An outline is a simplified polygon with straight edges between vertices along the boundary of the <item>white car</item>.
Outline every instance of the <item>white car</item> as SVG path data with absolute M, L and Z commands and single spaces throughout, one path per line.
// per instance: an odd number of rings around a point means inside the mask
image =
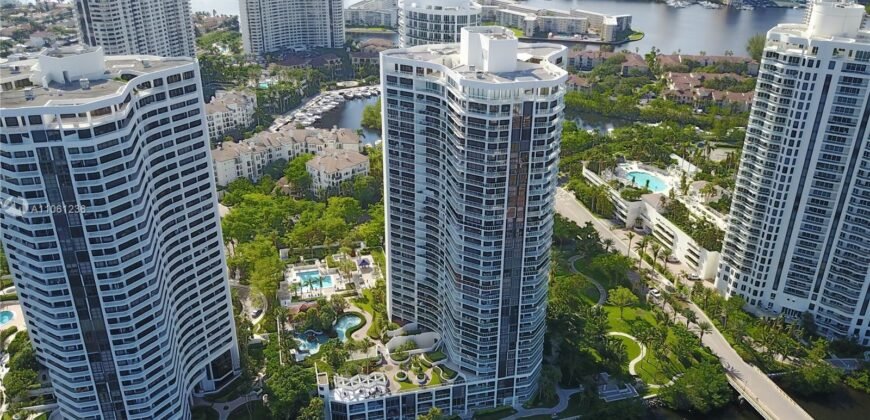
M 659 290 L 655 288 L 653 288 L 649 290 L 649 294 L 654 297 L 658 299 L 662 296 Z
M 696 273 L 692 273 L 688 275 L 688 279 L 692 281 L 696 281 L 701 279 L 700 278 L 699 275 L 695 274 Z

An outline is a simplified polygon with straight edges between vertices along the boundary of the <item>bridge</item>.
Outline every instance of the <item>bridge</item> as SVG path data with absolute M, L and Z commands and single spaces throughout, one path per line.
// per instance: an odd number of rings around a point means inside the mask
M 707 321 L 713 328 L 712 333 L 704 335 L 703 342 L 713 353 L 717 355 L 725 368 L 728 381 L 739 394 L 756 409 L 759 414 L 767 420 L 812 420 L 812 417 L 763 372 L 756 367 L 744 361 L 737 353 L 708 317 L 693 302 L 688 305 L 697 316 L 699 320 Z

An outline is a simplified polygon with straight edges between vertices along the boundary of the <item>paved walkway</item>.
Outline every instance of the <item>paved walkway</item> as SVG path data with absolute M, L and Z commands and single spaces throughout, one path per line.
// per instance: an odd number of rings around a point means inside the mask
M 249 402 L 260 400 L 260 397 L 253 392 L 239 397 L 233 400 L 225 402 L 210 402 L 201 397 L 194 397 L 194 407 L 199 406 L 207 406 L 212 408 L 218 412 L 220 420 L 228 420 L 231 412 L 237 408 Z
M 702 342 L 718 356 L 728 373 L 729 379 L 737 389 L 765 418 L 794 420 L 811 419 L 812 417 L 761 371 L 743 360 L 730 345 L 718 329 L 713 325 L 713 331 L 703 336 Z M 633 254 L 628 248 L 626 237 L 612 231 L 610 224 L 595 217 L 567 190 L 559 188 L 556 195 L 556 212 L 580 225 L 591 222 L 603 239 L 608 238 L 614 240 L 614 249 L 627 255 Z M 693 303 L 689 302 L 688 307 L 696 314 L 698 321 L 705 321 L 714 325 L 704 313 Z M 662 284 L 670 283 L 656 272 L 656 280 Z M 643 266 L 652 269 L 644 260 Z
M 635 337 L 629 334 L 621 332 L 610 332 L 606 334 L 609 336 L 618 336 L 627 338 L 633 341 L 639 345 L 640 349 L 640 354 L 635 358 L 629 362 L 629 373 L 634 376 L 638 376 L 638 373 L 636 371 L 636 365 L 646 356 L 647 352 L 647 347 L 642 343 Z
M 527 409 L 520 407 L 515 414 L 509 418 L 518 418 L 556 414 L 566 410 L 571 396 L 575 394 L 583 391 L 583 387 L 566 389 L 562 388 L 557 388 L 557 395 L 559 399 L 558 404 L 550 408 L 543 408 Z
M 360 341 L 364 340 L 368 336 L 367 334 L 372 324 L 373 320 L 371 314 L 359 307 L 350 299 L 348 299 L 349 308 L 359 313 L 364 317 L 366 324 L 362 327 L 352 333 L 351 338 L 355 340 Z
M 582 275 L 587 280 L 591 282 L 597 289 L 599 293 L 599 297 L 596 306 L 601 306 L 605 303 L 608 296 L 607 294 L 607 290 L 596 280 L 579 272 L 575 267 L 575 263 L 583 257 L 581 256 L 574 256 L 568 259 L 570 269 L 572 273 Z

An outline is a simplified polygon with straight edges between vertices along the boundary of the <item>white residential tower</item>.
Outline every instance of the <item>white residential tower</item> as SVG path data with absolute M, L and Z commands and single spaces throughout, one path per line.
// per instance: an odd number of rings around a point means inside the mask
M 268 53 L 291 50 L 305 50 L 318 47 L 329 48 L 342 48 L 345 43 L 345 26 L 342 0 L 239 0 L 240 10 L 239 22 L 245 53 L 261 56 Z
M 115 55 L 143 54 L 170 57 L 194 57 L 195 36 L 189 0 L 75 0 L 75 7 L 81 43 L 88 46 L 102 46 L 106 55 Z
M 0 232 L 36 356 L 48 372 L 62 419 L 188 419 L 193 392 L 212 391 L 234 379 L 239 361 L 206 127 L 198 65 L 191 59 L 148 56 L 104 56 L 102 49 L 45 50 L 34 58 L 1 64 L 0 199 Z
M 865 8 L 857 4 L 814 0 L 805 24 L 780 24 L 768 32 L 734 195 L 717 284 L 726 295 L 742 295 L 751 306 L 765 312 L 796 318 L 806 311 L 813 314 L 822 335 L 857 338 L 864 345 L 870 344 L 870 317 L 868 313 L 870 274 L 870 79 L 870 31 L 861 28 Z
M 512 31 L 502 27 L 463 27 L 460 44 L 426 45 L 382 52 L 381 74 L 383 97 L 388 312 L 392 320 L 402 325 L 414 324 L 424 334 L 437 334 L 439 346 L 462 378 L 448 385 L 385 398 L 388 419 L 397 414 L 405 418 L 423 414 L 427 405 L 434 405 L 453 415 L 488 407 L 521 404 L 534 395 L 542 366 L 550 253 L 563 112 L 566 48 L 557 44 L 519 44 Z M 339 391 L 330 406 L 332 418 L 345 418 L 349 404 Z
M 418 45 L 452 43 L 459 42 L 462 28 L 469 26 L 478 26 L 481 21 L 481 6 L 473 0 L 399 0 L 399 25 L 400 47 L 410 47 Z

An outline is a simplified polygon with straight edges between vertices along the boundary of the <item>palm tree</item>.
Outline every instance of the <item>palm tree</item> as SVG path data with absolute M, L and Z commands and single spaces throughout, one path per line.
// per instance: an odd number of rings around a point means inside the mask
M 653 267 L 654 267 L 657 261 L 658 256 L 660 255 L 662 251 L 662 247 L 657 242 L 653 242 L 652 247 L 652 251 L 651 251 L 653 259 Z
M 601 241 L 605 249 L 605 251 L 606 253 L 610 251 L 610 249 L 614 244 L 614 240 L 610 238 L 608 238 Z
M 646 245 L 647 245 L 643 240 L 635 244 L 635 250 L 638 256 L 638 268 L 640 268 L 641 263 L 643 254 L 645 253 Z
M 630 257 L 631 247 L 632 242 L 633 240 L 636 236 L 637 235 L 630 231 L 626 234 L 628 241 L 627 247 L 626 256 Z
M 697 320 L 697 316 L 693 310 L 687 308 L 683 313 L 683 314 L 686 319 L 686 327 L 689 328 L 690 324 L 691 323 L 695 323 Z
M 669 251 L 666 251 L 662 253 L 661 257 L 662 259 L 663 267 L 667 267 L 667 263 L 669 258 L 674 255 L 673 254 L 673 253 Z
M 703 321 L 698 324 L 700 335 L 698 339 L 702 341 L 703 336 L 708 333 L 712 333 L 712 326 L 709 322 L 705 321 Z

